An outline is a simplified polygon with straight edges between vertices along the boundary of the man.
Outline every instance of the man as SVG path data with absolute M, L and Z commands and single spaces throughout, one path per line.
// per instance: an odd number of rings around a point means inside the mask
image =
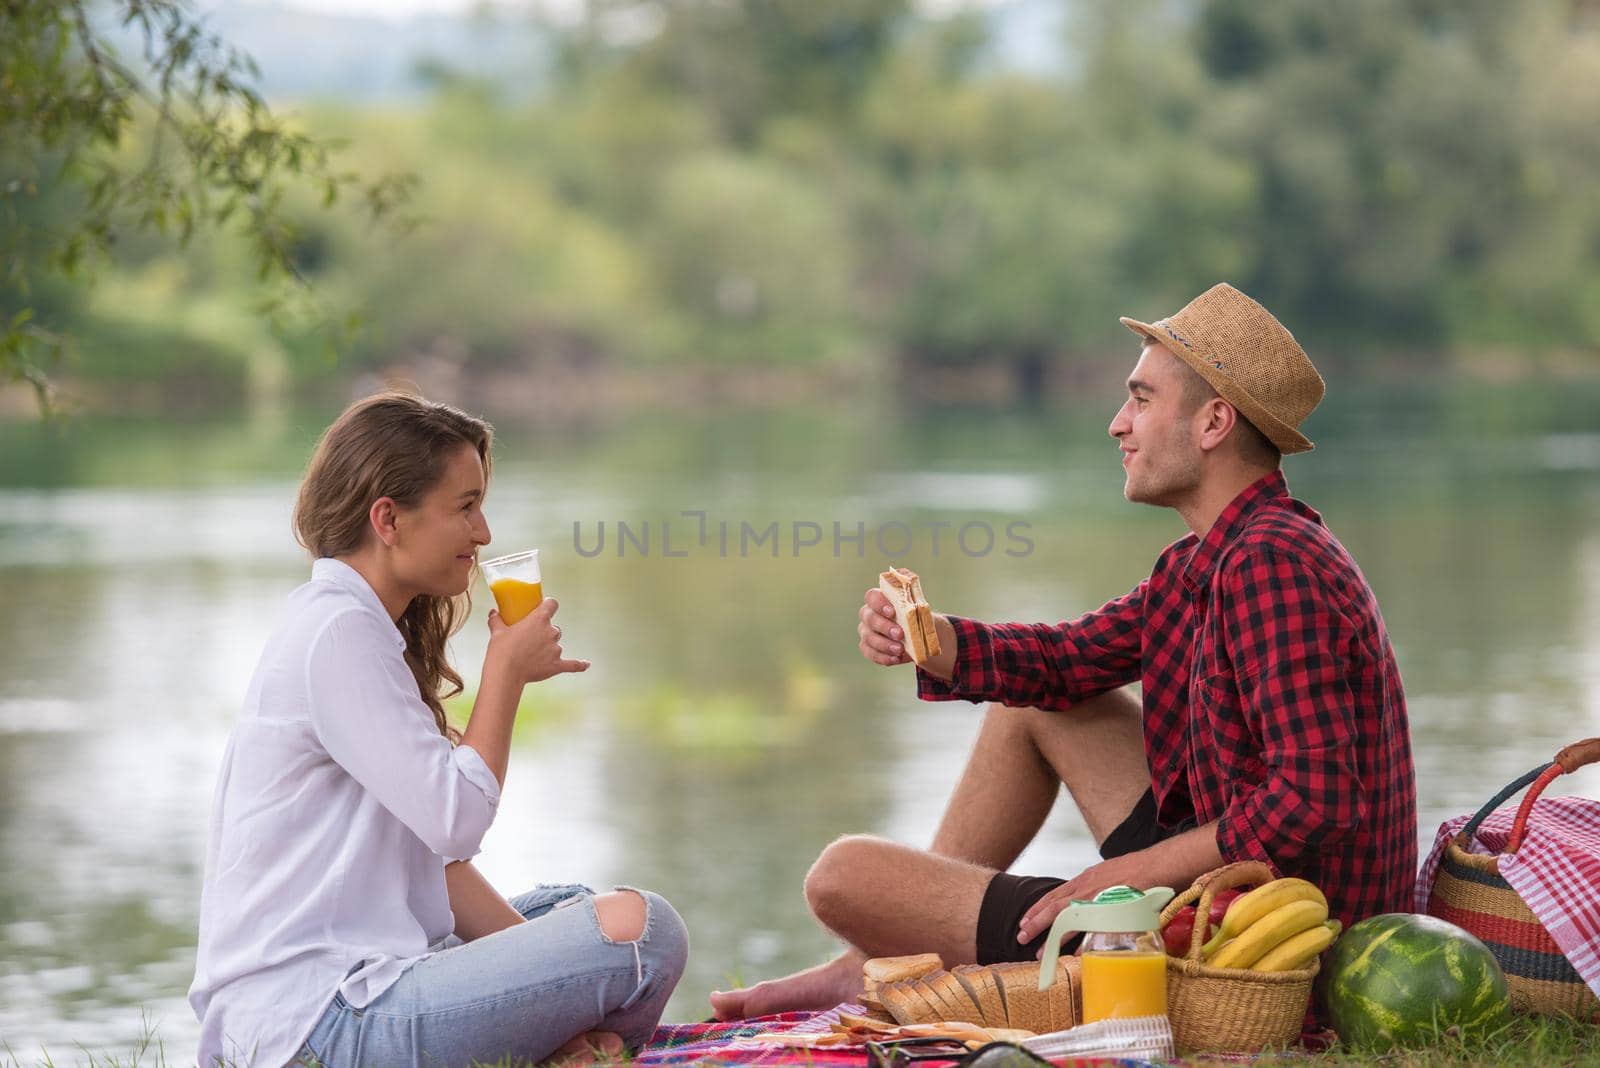
M 976 743 L 929 852 L 862 835 L 829 845 L 807 876 L 805 891 L 814 916 L 851 946 L 843 956 L 809 971 L 711 997 L 720 1019 L 835 1005 L 860 993 L 864 958 L 936 950 L 948 964 L 1033 959 L 1061 907 L 1113 885 L 1183 887 L 1224 862 L 1255 859 L 1318 884 L 1346 926 L 1368 915 L 1409 909 L 1417 862 L 1414 774 L 1401 681 L 1376 600 L 1357 566 L 1315 511 L 1289 496 L 1279 460 L 1314 447 L 1297 429 L 1323 396 L 1324 382 L 1291 334 L 1261 305 L 1224 283 L 1155 325 L 1122 319 L 1144 342 L 1122 406 L 1108 428 L 1122 452 L 1127 500 L 1174 508 L 1191 532 L 1164 550 L 1147 581 L 1092 613 L 1061 624 L 993 624 L 937 615 L 941 655 L 917 670 L 919 697 L 991 701 Z M 1070 792 L 1105 859 L 1069 880 L 1019 876 L 1006 871 L 1038 831 L 1060 785 Z M 860 650 L 882 666 L 908 663 L 891 608 L 874 588 L 859 613 Z M 1120 688 L 1141 681 L 1142 701 Z

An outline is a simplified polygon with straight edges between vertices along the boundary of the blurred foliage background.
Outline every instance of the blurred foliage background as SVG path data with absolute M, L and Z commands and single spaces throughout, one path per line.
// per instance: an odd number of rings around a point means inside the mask
M 1166 315 L 1214 281 L 1227 278 L 1275 310 L 1318 358 L 1410 371 L 1486 365 L 1501 373 L 1594 363 L 1600 323 L 1600 5 L 1591 0 L 1279 0 L 1126 0 L 1116 3 L 1063 2 L 1049 67 L 1003 62 L 992 8 L 962 8 L 937 16 L 907 0 L 596 0 L 560 18 L 520 9 L 485 9 L 480 37 L 498 41 L 499 66 L 431 59 L 412 72 L 425 91 L 399 99 L 295 101 L 286 113 L 311 136 L 342 141 L 335 167 L 363 175 L 414 174 L 413 228 L 375 228 L 357 206 L 324 206 L 318 182 L 290 183 L 284 202 L 287 259 L 328 305 L 361 316 L 335 360 L 310 332 L 267 319 L 256 254 L 228 222 L 178 247 L 170 235 L 125 224 L 91 275 L 46 274 L 28 295 L 4 290 L 8 317 L 22 305 L 75 341 L 55 373 L 89 404 L 228 403 L 323 388 L 367 372 L 403 373 L 460 397 L 525 389 L 529 405 L 559 392 L 562 409 L 668 395 L 689 402 L 706 383 L 745 382 L 750 392 L 844 381 L 1016 398 L 1071 381 L 1086 354 L 1126 345 L 1117 314 Z M 7 193 L 11 225 L 70 226 L 80 200 L 45 181 L 34 196 Z M 147 123 L 114 149 L 130 166 L 149 151 Z

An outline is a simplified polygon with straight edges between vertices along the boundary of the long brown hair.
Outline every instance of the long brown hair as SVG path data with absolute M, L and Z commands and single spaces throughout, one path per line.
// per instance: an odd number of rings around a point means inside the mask
M 486 480 L 491 466 L 492 426 L 453 407 L 401 392 L 383 392 L 350 405 L 319 440 L 300 487 L 292 521 L 298 542 L 318 558 L 342 556 L 359 550 L 368 535 L 370 507 L 378 498 L 389 497 L 401 506 L 414 507 L 441 480 L 451 452 L 462 444 L 471 445 L 482 460 Z M 446 660 L 446 641 L 466 622 L 471 605 L 469 592 L 453 597 L 419 594 L 409 603 L 396 624 L 406 643 L 405 658 L 442 735 L 457 743 L 461 736 L 446 720 L 442 701 L 463 691 L 462 679 Z

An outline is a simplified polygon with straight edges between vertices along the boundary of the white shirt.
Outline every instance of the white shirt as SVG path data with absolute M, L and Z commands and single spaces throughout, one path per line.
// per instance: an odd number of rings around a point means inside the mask
M 261 1067 L 286 1064 L 295 1056 L 337 991 L 355 1008 L 369 1004 L 454 927 L 443 870 L 447 860 L 473 857 L 496 812 L 500 787 L 477 751 L 442 738 L 403 657 L 404 641 L 376 594 L 358 572 L 338 560 L 318 559 L 310 581 L 291 593 L 284 620 L 264 651 L 226 750 L 214 797 L 201 906 L 196 974 L 188 998 L 202 1024 L 198 1062 L 208 1068 L 220 1057 Z

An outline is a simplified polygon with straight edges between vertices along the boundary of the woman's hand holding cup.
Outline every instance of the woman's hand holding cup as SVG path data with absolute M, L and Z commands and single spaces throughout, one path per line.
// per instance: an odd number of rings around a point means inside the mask
M 545 598 L 531 613 L 514 624 L 506 624 L 496 609 L 489 613 L 490 638 L 488 656 L 502 658 L 515 677 L 524 683 L 539 682 L 559 674 L 585 672 L 591 665 L 588 660 L 564 658 L 561 644 L 561 628 L 554 623 L 553 617 L 559 606 L 554 598 Z

